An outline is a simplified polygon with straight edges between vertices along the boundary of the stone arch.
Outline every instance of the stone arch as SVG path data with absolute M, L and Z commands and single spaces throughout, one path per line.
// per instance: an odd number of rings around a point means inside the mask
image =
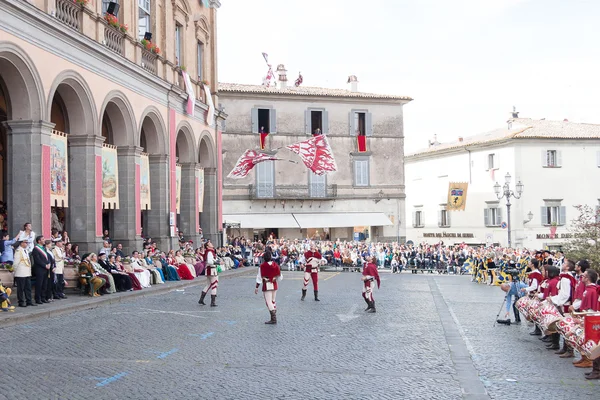
M 100 123 L 101 135 L 106 125 L 110 131 L 110 135 L 105 143 L 109 143 L 118 146 L 134 145 L 137 131 L 133 110 L 130 103 L 124 94 L 120 91 L 114 90 L 107 95 L 101 108 L 100 119 Z M 105 115 L 109 121 L 104 121 Z
M 144 151 L 150 154 L 166 154 L 166 150 L 168 146 L 166 131 L 166 125 L 159 110 L 154 106 L 149 106 L 144 111 L 140 120 L 139 129 L 135 141 L 136 145 L 142 146 L 142 129 L 145 133 L 146 147 Z
M 5 95 L 8 99 L 7 116 L 8 120 L 46 120 L 46 116 L 44 104 L 44 93 L 42 81 L 36 68 L 33 62 L 23 49 L 13 43 L 0 41 L 0 77 L 6 90 Z
M 178 126 L 176 130 L 177 134 L 176 139 L 176 146 L 178 153 L 178 163 L 188 163 L 197 162 L 197 156 L 196 147 L 194 139 L 193 130 L 190 124 L 186 121 L 182 121 Z
M 68 120 L 69 130 L 65 133 L 80 135 L 94 135 L 98 134 L 98 126 L 95 122 L 97 119 L 97 113 L 90 88 L 80 74 L 71 70 L 67 70 L 60 73 L 55 79 L 50 89 L 46 107 L 47 113 L 50 117 L 55 94 L 59 94 L 66 109 Z
M 212 137 L 208 131 L 203 131 L 200 136 L 199 142 L 199 146 L 198 159 L 201 166 L 205 168 L 212 168 L 216 167 L 216 157 L 215 152 L 216 147 Z

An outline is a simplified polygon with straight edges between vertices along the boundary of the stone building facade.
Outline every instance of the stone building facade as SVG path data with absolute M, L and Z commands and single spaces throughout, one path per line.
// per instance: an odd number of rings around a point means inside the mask
M 98 249 L 104 229 L 108 229 L 113 241 L 123 243 L 127 251 L 140 248 L 142 235 L 154 237 L 164 249 L 170 247 L 179 228 L 188 239 L 197 240 L 200 225 L 205 235 L 217 241 L 220 236 L 219 128 L 225 115 L 217 110 L 208 118 L 211 100 L 219 104 L 210 84 L 217 81 L 216 58 L 216 22 L 218 1 L 160 0 L 115 0 L 120 6 L 114 17 L 105 17 L 110 1 L 36 0 L 0 0 L 0 136 L 2 147 L 1 199 L 7 204 L 8 231 L 16 234 L 25 222 L 32 222 L 34 231 L 48 236 L 52 226 L 63 226 L 82 251 Z M 60 186 L 68 185 L 68 196 L 56 201 L 56 167 L 63 163 L 53 157 L 60 152 L 54 140 L 66 136 L 68 176 L 62 178 Z M 106 181 L 104 153 L 116 152 L 118 174 Z M 107 186 L 118 195 L 115 202 L 102 201 Z M 149 189 L 150 207 L 141 207 L 142 188 Z M 141 42 L 152 33 L 152 43 L 160 49 L 157 53 L 147 49 L 153 46 Z M 191 83 L 186 91 L 182 69 L 189 73 Z M 148 160 L 148 176 L 144 178 L 143 160 Z M 188 91 L 196 104 L 188 109 Z
M 223 169 L 225 176 L 232 170 L 239 156 L 247 149 L 260 149 L 260 132 L 266 132 L 265 151 L 277 150 L 277 157 L 299 162 L 269 161 L 258 164 L 245 179 L 224 178 L 223 194 L 224 222 L 240 223 L 240 229 L 230 229 L 227 234 L 262 239 L 273 233 L 276 237 L 297 238 L 315 237 L 348 240 L 356 238 L 379 241 L 395 241 L 404 239 L 404 162 L 403 106 L 410 101 L 410 97 L 363 93 L 358 91 L 356 77 L 350 77 L 348 90 L 287 85 L 284 66 L 279 65 L 279 84 L 275 87 L 220 83 L 219 88 L 220 103 L 228 116 L 223 136 Z M 288 145 L 306 140 L 319 131 L 326 136 L 336 159 L 337 171 L 319 177 L 306 168 L 298 156 L 282 148 Z M 365 145 L 364 149 L 358 148 L 359 136 Z

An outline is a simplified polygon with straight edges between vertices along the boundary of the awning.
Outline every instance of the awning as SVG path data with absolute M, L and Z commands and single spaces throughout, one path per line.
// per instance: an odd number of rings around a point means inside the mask
M 242 228 L 254 228 L 258 229 L 265 228 L 299 228 L 298 224 L 291 213 L 287 214 L 231 214 L 223 215 L 223 219 L 226 221 L 235 221 L 239 222 Z
M 300 213 L 293 213 L 301 228 L 326 228 L 345 227 L 368 226 L 383 226 L 394 225 L 384 213 L 350 213 L 308 213 L 304 214 Z

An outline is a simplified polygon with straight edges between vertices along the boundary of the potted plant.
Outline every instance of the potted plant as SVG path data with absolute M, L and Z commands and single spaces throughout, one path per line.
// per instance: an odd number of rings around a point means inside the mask
M 112 27 L 121 31 L 122 33 L 126 33 L 128 30 L 128 25 L 124 24 L 121 24 L 118 20 L 116 16 L 109 14 L 105 14 L 104 18 L 108 25 Z
M 200 83 L 205 86 L 210 86 L 210 84 L 208 80 L 204 79 L 200 81 Z
M 160 49 L 155 44 L 148 40 L 144 39 L 143 38 L 140 42 L 145 49 L 157 55 L 160 54 Z
M 89 0 L 73 0 L 73 2 L 77 4 L 82 6 L 86 6 L 89 2 Z

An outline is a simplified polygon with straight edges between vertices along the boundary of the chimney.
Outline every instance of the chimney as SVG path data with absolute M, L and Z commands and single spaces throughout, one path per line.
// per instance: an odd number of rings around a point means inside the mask
M 348 77 L 348 81 L 347 82 L 350 86 L 350 91 L 353 92 L 357 92 L 357 86 L 358 80 L 356 76 L 354 75 L 352 75 Z
M 280 87 L 280 89 L 286 89 L 287 87 L 287 70 L 286 70 L 284 65 L 280 63 L 277 67 L 278 79 Z
M 458 141 L 461 142 L 463 142 L 463 137 L 458 137 Z

